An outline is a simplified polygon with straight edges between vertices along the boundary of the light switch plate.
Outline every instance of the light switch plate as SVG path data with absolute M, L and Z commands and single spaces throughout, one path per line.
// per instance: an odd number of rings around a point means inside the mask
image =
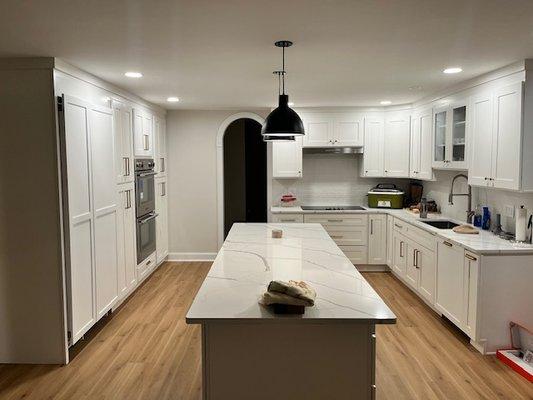
M 505 216 L 510 218 L 514 218 L 515 207 L 509 205 L 505 205 L 504 208 L 504 214 Z

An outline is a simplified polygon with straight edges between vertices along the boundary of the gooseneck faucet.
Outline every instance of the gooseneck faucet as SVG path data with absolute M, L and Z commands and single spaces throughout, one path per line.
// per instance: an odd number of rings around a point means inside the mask
M 464 178 L 468 181 L 468 177 L 464 174 L 457 174 L 452 180 L 449 196 L 449 204 L 453 206 L 453 198 L 456 196 L 467 196 L 468 198 L 467 213 L 467 222 L 469 222 L 471 218 L 473 213 L 472 210 L 472 190 L 470 185 L 468 185 L 468 193 L 455 193 L 453 192 L 454 184 L 457 178 L 463 177 Z

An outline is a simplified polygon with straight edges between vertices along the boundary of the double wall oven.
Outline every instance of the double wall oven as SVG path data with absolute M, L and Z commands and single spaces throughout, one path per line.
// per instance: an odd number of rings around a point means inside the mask
M 155 173 L 154 168 L 155 164 L 153 159 L 135 159 L 135 182 L 136 204 L 136 219 L 137 247 L 137 263 L 139 264 L 152 254 L 156 249 L 156 219 L 157 215 L 155 211 Z

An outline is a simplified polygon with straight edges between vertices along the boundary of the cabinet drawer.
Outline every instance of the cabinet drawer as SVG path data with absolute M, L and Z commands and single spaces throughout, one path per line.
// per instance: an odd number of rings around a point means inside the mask
M 354 264 L 359 264 L 363 265 L 368 263 L 367 256 L 367 246 L 353 246 L 339 245 L 339 247 L 350 261 Z
M 281 214 L 274 214 L 272 217 L 272 222 L 277 223 L 303 223 L 304 219 L 303 214 L 293 213 L 283 213 Z
M 311 215 L 305 215 L 304 219 L 306 223 L 320 223 L 324 225 L 341 225 L 368 226 L 368 215 L 364 214 L 313 214 Z
M 366 246 L 368 238 L 367 231 L 366 227 L 353 226 L 331 225 L 323 225 L 324 228 L 337 245 Z
M 435 236 L 428 232 L 422 229 L 396 218 L 394 220 L 394 230 L 400 233 L 409 238 L 418 244 L 430 250 L 435 251 L 436 249 L 436 241 Z

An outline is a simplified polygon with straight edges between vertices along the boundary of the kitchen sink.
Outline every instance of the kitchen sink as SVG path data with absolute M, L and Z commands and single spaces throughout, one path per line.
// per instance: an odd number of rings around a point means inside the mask
M 445 220 L 437 220 L 431 221 L 421 221 L 429 225 L 439 229 L 451 229 L 460 225 L 451 221 Z

